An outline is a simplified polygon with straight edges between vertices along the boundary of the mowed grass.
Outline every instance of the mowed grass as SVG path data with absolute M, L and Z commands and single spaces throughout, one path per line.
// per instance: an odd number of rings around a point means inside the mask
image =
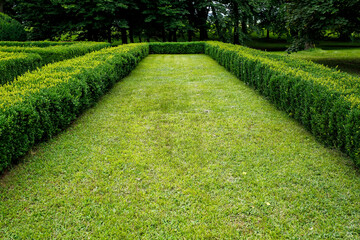
M 296 122 L 281 112 L 206 55 L 151 55 L 145 59 L 131 75 L 120 82 L 93 108 L 84 113 L 69 129 L 53 139 L 34 148 L 24 160 L 4 175 L 0 181 L 0 239 L 202 239 L 331 239 L 335 238 L 360 239 L 360 177 L 351 160 L 338 151 L 326 148 Z
M 348 48 L 350 49 L 340 48 L 336 49 L 336 47 L 324 47 L 324 49 L 318 48 L 290 54 L 291 57 L 303 59 L 312 61 L 329 67 L 336 68 L 342 71 L 347 72 L 351 74 L 356 76 L 360 76 L 360 48 Z M 285 55 L 285 52 L 276 53 Z

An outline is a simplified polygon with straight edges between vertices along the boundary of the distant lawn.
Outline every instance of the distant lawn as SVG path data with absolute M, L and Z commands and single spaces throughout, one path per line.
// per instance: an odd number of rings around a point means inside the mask
M 289 47 L 292 44 L 285 39 L 279 39 L 273 38 L 269 39 L 261 38 L 255 38 L 250 41 L 246 41 L 244 45 L 249 47 L 252 48 L 265 51 L 272 51 L 270 52 L 277 51 L 286 51 Z M 316 47 L 321 49 L 328 50 L 339 50 L 343 49 L 360 48 L 360 42 L 350 42 L 330 41 L 321 41 L 316 44 Z
M 302 239 L 360 239 L 360 177 L 351 160 L 338 151 L 326 148 L 296 122 L 280 111 L 205 55 L 151 55 L 143 61 L 131 75 L 118 84 L 93 108 L 89 110 L 66 131 L 55 138 L 34 148 L 24 160 L 0 178 L 0 239 L 204 239 L 279 239 L 283 238 Z
M 289 56 L 296 58 L 304 59 L 313 61 L 317 63 L 325 65 L 333 68 L 337 68 L 345 72 L 349 72 L 351 74 L 355 75 L 360 76 L 360 48 L 350 48 L 346 49 L 342 48 L 337 49 L 334 45 L 328 46 L 323 49 L 333 49 L 331 50 L 324 50 L 319 48 L 313 49 L 306 51 L 302 51 L 297 53 L 293 53 Z M 276 54 L 288 54 L 284 52 L 280 52 Z

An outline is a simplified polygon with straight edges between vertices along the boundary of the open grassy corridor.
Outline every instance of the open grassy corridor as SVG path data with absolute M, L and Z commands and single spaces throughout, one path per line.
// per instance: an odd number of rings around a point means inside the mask
M 43 239 L 47 238 L 70 239 L 102 238 L 107 239 L 192 239 L 196 238 L 227 239 L 301 238 L 305 239 L 328 238 L 360 238 L 360 176 L 349 159 L 337 151 L 325 148 L 298 124 L 281 112 L 205 55 L 150 55 L 128 77 L 119 83 L 93 108 L 88 111 L 65 132 L 32 150 L 28 157 L 0 179 L 0 239 Z

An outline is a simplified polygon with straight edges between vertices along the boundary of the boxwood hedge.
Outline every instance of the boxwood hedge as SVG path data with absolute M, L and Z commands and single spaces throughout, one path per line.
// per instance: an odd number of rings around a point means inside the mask
M 204 42 L 185 42 L 181 43 L 175 42 L 169 42 L 167 43 L 150 43 L 150 53 L 153 54 L 202 54 L 205 52 L 204 49 Z
M 36 143 L 51 137 L 67 126 L 85 109 L 92 105 L 112 85 L 128 74 L 149 52 L 148 44 L 134 44 L 115 48 L 108 48 L 79 57 L 48 65 L 35 71 L 24 74 L 11 83 L 0 86 L 0 172 L 15 159 L 23 155 Z
M 14 80 L 15 77 L 20 75 L 30 70 L 33 70 L 40 66 L 41 61 L 41 57 L 37 54 L 19 53 L 8 53 L 0 52 L 0 73 L 1 71 L 0 80 L 0 85 Z
M 58 44 L 51 46 L 45 47 L 45 45 L 37 44 L 42 46 L 40 47 L 31 45 L 26 47 L 17 45 L 13 46 L 6 45 L 0 46 L 0 51 L 5 52 L 18 52 L 31 53 L 35 53 L 40 55 L 42 59 L 41 64 L 43 65 L 72 58 L 83 55 L 90 52 L 99 50 L 106 47 L 111 45 L 107 43 L 89 42 L 78 42 L 80 43 L 66 44 Z
M 74 42 L 63 42 L 45 41 L 5 41 L 0 41 L 0 46 L 6 46 L 11 47 L 15 46 L 24 47 L 47 47 L 51 46 L 68 45 L 72 45 L 76 43 Z

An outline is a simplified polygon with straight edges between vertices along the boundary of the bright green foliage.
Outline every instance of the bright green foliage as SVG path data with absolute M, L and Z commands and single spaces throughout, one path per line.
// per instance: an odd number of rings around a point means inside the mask
M 110 48 L 88 54 L 84 56 L 48 65 L 38 70 L 23 75 L 13 82 L 0 87 L 0 136 L 0 171 L 18 157 L 24 154 L 37 142 L 52 136 L 67 126 L 86 108 L 92 104 L 113 84 L 129 73 L 137 64 L 140 60 L 148 54 L 148 44 L 137 44 L 124 47 Z
M 27 41 L 23 42 L 9 41 L 0 41 L 0 46 L 6 46 L 10 47 L 10 46 L 29 47 L 47 47 L 52 46 L 67 45 L 71 45 L 75 43 L 73 42 L 63 42 L 45 41 Z
M 0 178 L 0 239 L 74 239 L 173 240 L 177 239 L 232 240 L 279 240 L 360 239 L 360 181 L 359 174 L 350 159 L 338 151 L 325 147 L 298 123 L 276 108 L 265 99 L 231 74 L 209 57 L 204 55 L 151 55 L 142 61 L 132 73 L 114 86 L 95 106 L 87 111 L 67 130 L 53 139 L 37 146 L 16 166 Z
M 345 152 L 353 158 L 357 164 L 360 164 L 360 79 L 325 67 L 314 63 L 301 60 L 295 60 L 285 56 L 278 56 L 259 51 L 237 46 L 215 42 L 209 42 L 205 44 L 207 53 L 243 81 L 257 89 L 281 109 L 286 111 L 291 116 L 298 120 L 318 138 L 330 146 L 336 146 Z
M 14 80 L 15 77 L 20 75 L 28 71 L 33 70 L 40 66 L 41 62 L 41 58 L 38 54 L 20 53 L 10 53 L 0 52 L 0 85 Z
M 25 41 L 27 37 L 23 26 L 17 21 L 13 19 L 5 14 L 0 12 L 0 41 Z
M 202 42 L 190 42 L 188 43 L 150 43 L 150 53 L 153 54 L 202 54 L 205 52 L 204 47 L 204 43 Z
M 110 46 L 108 43 L 86 42 L 81 42 L 79 43 L 60 45 L 57 44 L 53 46 L 45 47 L 41 43 L 42 47 L 32 47 L 10 46 L 0 46 L 0 51 L 7 52 L 15 52 L 34 53 L 39 54 L 42 58 L 42 65 L 59 61 L 72 58 L 78 56 Z

